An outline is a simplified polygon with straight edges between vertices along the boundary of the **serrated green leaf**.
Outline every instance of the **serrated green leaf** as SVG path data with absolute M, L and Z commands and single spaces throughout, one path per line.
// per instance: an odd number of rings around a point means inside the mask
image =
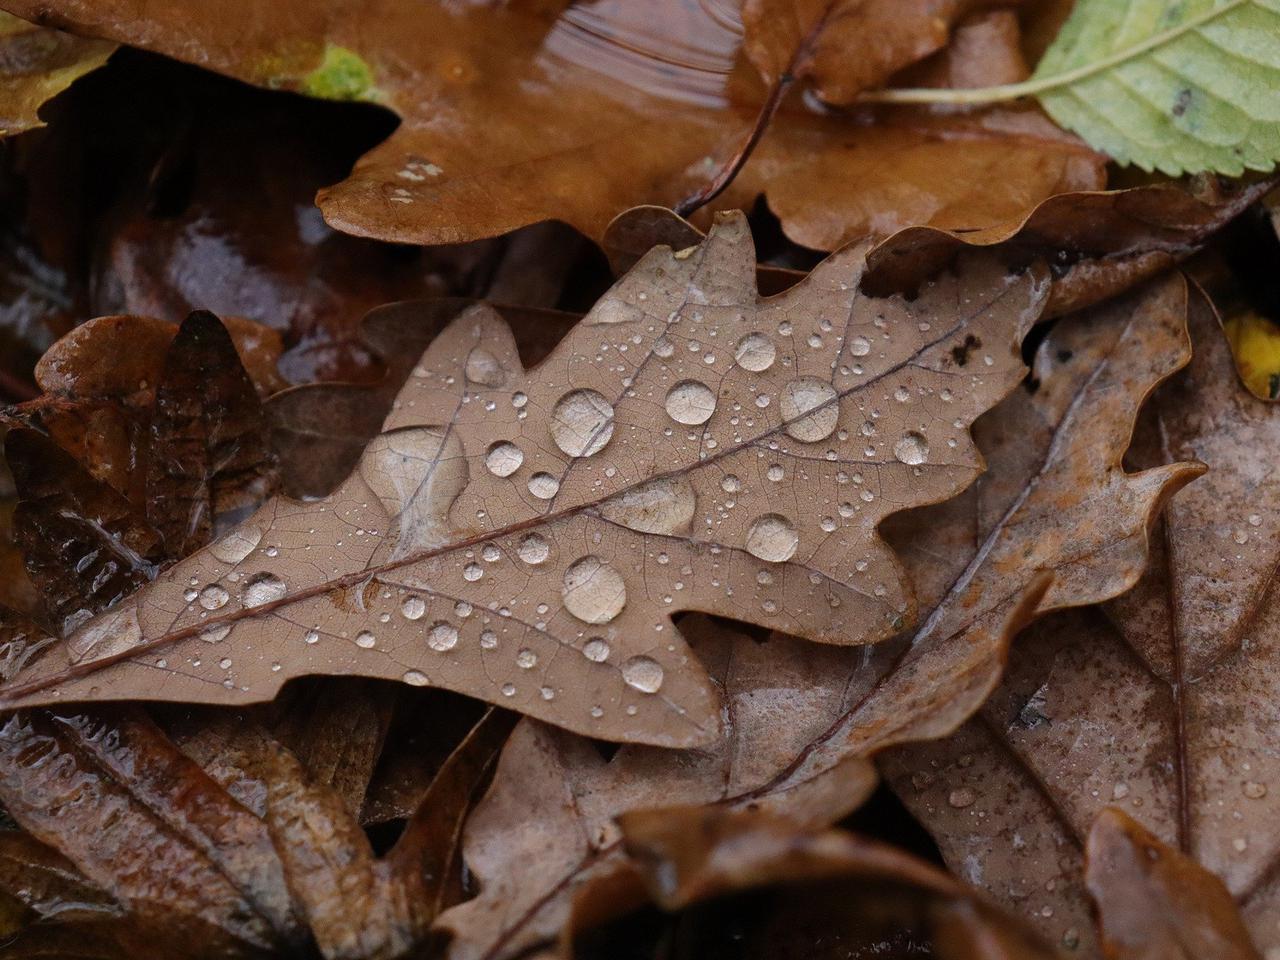
M 1280 0 L 1080 0 L 1029 80 L 990 88 L 894 89 L 867 92 L 858 98 L 864 102 L 981 105 L 1036 96 L 1053 119 L 1117 161 L 1175 176 L 1185 173 L 1212 172 L 1238 176 L 1248 169 L 1269 171 L 1280 158 L 1280 4 Z
M 1246 169 L 1269 170 L 1280 154 L 1280 0 L 1081 0 L 1038 66 L 1029 85 L 1051 84 L 1039 94 L 1044 108 L 1056 120 L 1120 162 L 1173 175 L 1204 170 L 1239 176 Z

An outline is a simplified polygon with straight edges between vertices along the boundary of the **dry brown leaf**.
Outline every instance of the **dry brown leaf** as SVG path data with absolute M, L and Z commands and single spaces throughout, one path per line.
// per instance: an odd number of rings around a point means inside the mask
M 42 126 L 38 108 L 83 75 L 101 66 L 116 48 L 115 44 L 106 41 L 80 38 L 54 30 L 39 28 L 7 13 L 0 13 L 0 136 L 7 136 Z
M 270 699 L 286 678 L 306 673 L 349 673 L 450 688 L 596 736 L 669 745 L 707 743 L 717 736 L 718 707 L 712 686 L 671 625 L 670 614 L 689 608 L 761 621 L 825 643 L 865 643 L 888 637 L 914 616 L 910 595 L 874 528 L 891 511 L 952 496 L 979 472 L 966 426 L 1015 384 L 1023 369 L 1016 346 L 1039 312 L 1046 288 L 1036 271 L 1013 273 L 981 254 L 922 286 L 917 297 L 867 298 L 858 289 L 865 248 L 846 248 L 778 299 L 757 299 L 752 241 L 743 216 L 728 216 L 699 248 L 676 255 L 659 248 L 613 288 L 540 366 L 523 372 L 508 328 L 491 310 L 469 311 L 432 342 L 349 481 L 324 502 L 273 501 L 225 538 L 170 568 L 144 590 L 70 637 L 63 671 L 41 665 L 7 690 L 9 705 L 61 700 L 135 698 L 236 703 Z
M 580 739 L 527 722 L 517 729 L 502 758 L 491 792 L 469 821 L 464 854 L 481 887 L 476 899 L 443 915 L 441 925 L 455 933 L 454 960 L 509 958 L 551 939 L 562 924 L 571 894 L 582 882 L 618 869 L 615 817 L 630 809 L 675 804 L 766 805 L 812 825 L 832 822 L 862 801 L 870 784 L 862 758 L 895 743 L 945 736 L 979 708 L 998 680 L 1010 635 L 1033 611 L 1011 607 L 1026 590 L 1041 611 L 1094 602 L 1129 588 L 1146 564 L 1146 529 L 1165 498 L 1201 471 L 1193 464 L 1177 464 L 1128 475 L 1119 466 L 1139 405 L 1151 388 L 1187 361 L 1184 283 L 1176 276 L 1100 312 L 1076 336 L 1084 345 L 1074 377 L 1043 382 L 1035 394 L 1016 393 L 978 424 L 986 432 L 1013 425 L 997 472 L 980 480 L 982 511 L 971 494 L 890 523 L 912 558 L 931 611 L 920 632 L 870 651 L 816 650 L 776 634 L 767 644 L 699 627 L 695 648 L 722 689 L 726 707 L 725 738 L 712 750 L 678 753 L 627 745 L 606 761 Z M 950 549 L 933 551 L 924 532 L 945 521 L 949 510 L 968 522 Z M 529 805 L 558 812 L 555 821 L 528 829 Z M 1036 571 L 1052 570 L 1056 579 L 1041 598 Z M 1049 348 L 1042 348 L 1038 372 L 1059 361 Z
M 1051 960 L 1057 955 L 1026 925 L 935 868 L 892 847 L 835 830 L 817 832 L 769 815 L 734 813 L 709 807 L 631 813 L 620 820 L 632 870 L 588 885 L 576 899 L 574 914 L 564 932 L 561 955 L 584 960 L 609 957 L 641 940 L 657 940 L 662 930 L 658 924 L 624 927 L 610 938 L 609 924 L 651 901 L 667 913 L 683 912 L 671 956 L 720 956 L 726 948 L 745 960 L 792 956 L 823 960 L 852 957 L 928 955 L 943 960 Z
M 1102 810 L 1090 831 L 1086 847 L 1085 882 L 1097 906 L 1105 955 L 1116 960 L 1262 960 L 1241 920 L 1235 903 L 1220 879 L 1189 858 L 1163 844 L 1124 812 L 1114 807 Z
M 1188 371 L 1157 395 L 1150 437 L 1159 457 L 1195 457 L 1210 464 L 1209 475 L 1169 502 L 1151 571 L 1132 593 L 1107 606 L 1115 627 L 1095 615 L 1077 615 L 1046 626 L 1016 646 L 1007 679 L 982 716 L 951 742 L 909 750 L 888 769 L 902 798 L 933 831 L 949 862 L 1006 901 L 1018 902 L 1052 937 L 1081 942 L 1088 957 L 1088 906 L 1080 881 L 1080 862 L 1089 826 L 1103 805 L 1118 803 L 1161 837 L 1224 878 L 1263 952 L 1280 946 L 1280 933 L 1271 919 L 1280 896 L 1273 870 L 1280 852 L 1280 833 L 1273 829 L 1277 771 L 1268 731 L 1274 727 L 1272 681 L 1277 627 L 1267 593 L 1279 555 L 1280 515 L 1271 478 L 1280 411 L 1244 392 L 1234 377 L 1229 349 L 1208 304 L 1197 294 L 1191 304 L 1196 355 Z M 967 802 L 957 806 L 947 800 L 957 790 Z
M 260 85 L 384 104 L 403 120 L 392 137 L 362 158 L 347 181 L 320 192 L 320 205 L 330 223 L 351 233 L 413 243 L 449 243 L 500 234 L 530 223 L 556 218 L 598 237 L 614 214 L 639 203 L 694 204 L 732 180 L 719 208 L 747 207 L 765 192 L 792 240 L 819 249 L 919 222 L 959 228 L 984 227 L 1018 215 L 1054 193 L 1104 186 L 1103 160 L 1032 108 L 1008 107 L 949 117 L 910 109 L 871 109 L 852 117 L 817 111 L 803 104 L 792 67 L 840 99 L 939 48 L 962 16 L 989 5 L 978 0 L 913 0 L 906 18 L 902 2 L 754 2 L 745 8 L 672 0 L 659 8 L 620 1 L 569 4 L 468 4 L 389 2 L 355 17 L 347 5 L 243 2 L 233 7 L 184 9 L 114 0 L 11 0 L 5 5 L 26 16 L 92 36 L 113 37 Z M 980 55 L 978 68 L 1004 59 Z M 1005 30 L 996 42 L 1017 46 Z

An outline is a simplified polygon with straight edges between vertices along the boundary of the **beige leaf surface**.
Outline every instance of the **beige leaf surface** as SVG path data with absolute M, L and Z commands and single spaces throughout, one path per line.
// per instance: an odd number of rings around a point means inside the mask
M 883 517 L 908 505 L 940 501 L 968 485 L 980 469 L 966 426 L 1014 386 L 1024 369 L 1016 346 L 1043 306 L 1047 288 L 1039 271 L 1013 272 L 981 253 L 922 285 L 916 297 L 866 297 L 858 289 L 866 248 L 847 248 L 820 264 L 806 280 L 774 299 L 757 298 L 752 239 L 741 214 L 727 216 L 699 247 L 677 254 L 657 248 L 604 297 L 546 360 L 526 373 L 507 325 L 486 307 L 466 313 L 431 343 L 348 482 L 317 503 L 271 500 L 239 529 L 169 569 L 143 590 L 69 637 L 63 668 L 45 662 L 5 691 L 7 705 L 65 700 L 136 698 L 226 703 L 268 700 L 288 677 L 308 673 L 359 674 L 453 689 L 595 736 L 675 746 L 712 742 L 720 711 L 713 687 L 670 622 L 671 613 L 693 609 L 755 621 L 822 642 L 853 645 L 887 638 L 915 616 L 898 564 L 875 532 Z
M 1098 601 L 1130 587 L 1146 564 L 1148 524 L 1166 497 L 1201 472 L 1197 464 L 1175 464 L 1129 475 L 1119 466 L 1139 405 L 1150 389 L 1187 361 L 1184 281 L 1173 276 L 1078 323 L 1079 358 L 1060 379 L 1047 377 L 1059 354 L 1042 347 L 1037 370 L 1042 383 L 1034 393 L 1018 391 L 977 424 L 983 431 L 1009 431 L 997 471 L 981 479 L 978 492 L 889 523 L 896 541 L 904 544 L 931 610 L 919 631 L 868 651 L 814 650 L 776 634 L 767 642 L 711 636 L 695 646 L 724 690 L 726 718 L 724 739 L 711 750 L 679 753 L 627 746 L 605 762 L 588 742 L 533 724 L 522 724 L 505 750 L 491 792 L 469 822 L 464 853 L 481 887 L 477 899 L 443 915 L 440 923 L 455 934 L 455 960 L 508 958 L 553 938 L 580 883 L 617 868 L 612 818 L 630 809 L 693 803 L 768 807 L 809 823 L 832 822 L 862 801 L 866 757 L 893 744 L 948 735 L 979 707 L 999 680 L 1009 637 L 1031 613 Z M 525 813 L 531 805 L 559 813 L 550 826 L 530 830 Z M 958 524 L 966 534 L 945 550 L 931 534 L 936 525 L 949 535 Z M 1055 580 L 1045 593 L 1036 571 L 1052 571 Z
M 1280 411 L 1243 391 L 1234 375 L 1228 346 L 1207 303 L 1198 293 L 1192 300 L 1193 363 L 1156 398 L 1150 436 L 1139 436 L 1165 457 L 1196 457 L 1210 465 L 1209 474 L 1168 503 L 1152 569 L 1131 594 L 1106 606 L 1110 622 L 1091 610 L 1047 624 L 1015 646 L 1007 678 L 981 716 L 951 741 L 908 750 L 886 762 L 886 771 L 903 799 L 932 830 L 952 867 L 1025 910 L 1054 938 L 1077 943 L 1088 957 L 1088 904 L 1081 882 L 1081 856 L 1090 825 L 1102 807 L 1116 803 L 1159 837 L 1221 877 L 1239 904 L 1261 950 L 1280 949 L 1280 932 L 1273 920 L 1279 901 L 1280 832 L 1277 828 L 1276 669 L 1280 623 L 1268 593 L 1280 551 L 1280 503 L 1273 475 L 1273 452 L 1280 439 Z

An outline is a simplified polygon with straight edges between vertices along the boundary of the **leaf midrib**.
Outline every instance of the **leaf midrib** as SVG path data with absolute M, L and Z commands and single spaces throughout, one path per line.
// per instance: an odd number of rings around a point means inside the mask
M 606 502 L 635 489 L 698 470 L 785 431 L 789 425 L 812 416 L 856 392 L 865 390 L 909 365 L 925 352 L 943 343 L 1020 287 L 1011 282 L 905 358 L 862 382 L 836 393 L 831 399 L 788 420 L 781 420 L 774 428 L 730 446 L 696 463 L 644 477 L 603 497 L 568 507 L 558 512 L 540 514 L 498 529 L 484 532 L 332 579 L 257 607 L 237 609 L 219 617 L 210 618 L 110 655 L 77 663 L 58 673 L 0 688 L 0 706 L 6 705 L 74 679 L 94 674 L 117 664 L 194 637 L 213 627 L 267 616 L 278 610 L 336 590 L 357 586 L 379 575 L 487 542 L 551 524 L 563 519 L 597 508 Z M 447 430 L 456 429 L 456 417 L 451 419 Z M 432 470 L 439 464 L 441 453 L 437 454 Z M 793 295 L 798 286 L 780 296 Z M 653 356 L 652 348 L 643 363 Z
M 1101 59 L 1064 72 L 1044 77 L 1032 77 L 1016 83 L 986 87 L 958 89 L 940 88 L 901 88 L 867 92 L 858 97 L 860 102 L 891 103 L 982 105 L 1042 94 L 1073 85 L 1138 58 L 1151 51 L 1173 42 L 1224 15 L 1248 5 L 1253 5 L 1256 0 L 1229 0 L 1226 4 L 1204 12 L 1178 26 L 1173 27 Z

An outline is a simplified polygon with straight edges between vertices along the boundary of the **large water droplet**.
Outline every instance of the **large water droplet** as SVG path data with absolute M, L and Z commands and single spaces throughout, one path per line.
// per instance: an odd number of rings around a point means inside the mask
M 546 561 L 550 554 L 550 547 L 546 539 L 537 534 L 529 534 L 520 541 L 517 550 L 519 558 L 524 562 L 531 565 L 537 565 Z
M 219 584 L 214 583 L 204 587 L 200 592 L 198 598 L 200 606 L 206 610 L 213 611 L 221 608 L 226 605 L 229 600 L 229 592 Z
M 966 787 L 962 787 L 951 791 L 948 797 L 948 802 L 951 807 L 958 809 L 962 809 L 970 806 L 976 801 L 977 797 L 973 790 Z
M 549 473 L 539 472 L 530 477 L 528 484 L 528 488 L 531 494 L 539 499 L 550 500 L 557 494 L 559 487 L 559 481 Z
M 577 561 L 568 568 L 564 575 L 563 597 L 565 606 L 572 615 L 587 623 L 602 624 L 613 620 L 622 610 L 626 601 L 626 589 L 622 576 L 609 564 L 597 556 L 587 556 Z
M 660 478 L 625 491 L 601 505 L 600 512 L 606 519 L 640 532 L 670 535 L 688 531 L 696 508 L 696 495 L 690 481 L 682 475 Z
M 916 465 L 926 462 L 929 450 L 927 441 L 921 434 L 914 432 L 909 432 L 896 442 L 894 449 L 895 457 L 902 463 L 910 465 Z
M 376 640 L 374 634 L 369 631 L 360 631 L 355 638 L 355 642 L 357 646 L 363 649 L 369 649 L 375 646 Z
M 593 389 L 577 389 L 563 396 L 557 403 L 553 411 L 550 427 L 553 439 L 558 447 L 569 456 L 591 456 L 603 449 L 612 436 L 614 425 L 614 410 L 608 399 Z
M 445 652 L 454 648 L 458 641 L 458 632 L 453 625 L 445 621 L 437 621 L 430 629 L 427 634 L 427 643 L 430 649 L 439 652 Z
M 497 477 L 507 477 L 519 469 L 523 462 L 524 456 L 522 450 L 515 444 L 509 441 L 499 441 L 491 445 L 486 453 L 485 464 L 489 471 Z
M 537 654 L 530 649 L 524 648 L 517 653 L 516 662 L 517 666 L 522 669 L 531 669 L 537 664 L 538 660 Z
M 603 662 L 607 660 L 611 652 L 609 644 L 602 637 L 593 637 L 586 642 L 582 651 L 585 658 L 593 662 Z
M 209 546 L 210 553 L 219 560 L 228 564 L 235 564 L 245 559 L 260 543 L 262 536 L 262 530 L 254 524 L 242 524 Z
M 91 620 L 67 638 L 66 644 L 72 661 L 77 662 L 92 654 L 94 658 L 108 656 L 131 648 L 142 642 L 142 633 L 136 603 L 126 603 Z
M 415 596 L 410 596 L 403 601 L 401 608 L 403 616 L 410 621 L 415 621 L 420 619 L 424 616 L 427 609 L 427 604 L 421 597 Z
M 767 370 L 774 363 L 776 356 L 776 348 L 769 338 L 761 334 L 750 334 L 740 340 L 735 350 L 735 359 L 739 366 L 751 372 L 761 372 Z
M 798 544 L 798 534 L 790 520 L 778 514 L 767 514 L 761 516 L 754 521 L 747 534 L 746 545 L 748 551 L 757 558 L 771 562 L 781 562 L 790 559 L 796 551 Z
M 430 683 L 428 677 L 420 671 L 411 669 L 405 672 L 402 676 L 402 680 L 407 684 L 414 686 L 426 686 Z
M 709 387 L 699 381 L 686 380 L 678 383 L 670 389 L 665 402 L 666 410 L 673 420 L 686 425 L 697 425 L 705 423 L 714 413 L 716 405 L 716 397 Z
M 870 342 L 864 337 L 859 335 L 852 338 L 849 342 L 850 353 L 854 356 L 865 356 L 870 352 L 871 346 Z
M 199 639 L 207 643 L 216 643 L 220 642 L 230 635 L 232 628 L 230 624 L 212 624 L 200 632 Z
M 505 382 L 506 372 L 494 355 L 482 347 L 473 348 L 467 358 L 464 369 L 465 376 L 468 381 L 484 386 L 493 387 L 501 386 Z
M 802 377 L 791 381 L 783 389 L 780 400 L 780 411 L 783 418 L 787 422 L 786 431 L 792 438 L 805 442 L 815 442 L 825 439 L 835 430 L 839 417 L 839 407 L 836 401 L 837 393 L 830 383 L 813 377 Z
M 622 664 L 621 670 L 624 681 L 631 687 L 644 693 L 651 694 L 656 693 L 663 683 L 664 675 L 663 667 L 654 660 L 646 656 L 635 656 L 630 658 Z
M 249 580 L 244 589 L 242 597 L 242 604 L 247 608 L 253 608 L 282 599 L 287 594 L 287 586 L 283 580 L 271 573 L 259 573 Z

